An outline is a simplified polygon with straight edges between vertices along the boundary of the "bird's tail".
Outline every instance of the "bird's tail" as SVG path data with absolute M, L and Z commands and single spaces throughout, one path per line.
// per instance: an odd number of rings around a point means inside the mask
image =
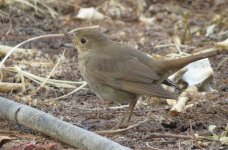
M 160 63 L 161 68 L 163 71 L 167 71 L 172 70 L 172 71 L 181 69 L 182 68 L 190 63 L 194 62 L 195 61 L 210 57 L 218 55 L 223 53 L 227 53 L 227 51 L 223 50 L 215 50 L 211 51 L 197 54 L 193 54 L 193 55 L 177 59 L 173 59 L 169 60 L 161 61 L 161 65 Z

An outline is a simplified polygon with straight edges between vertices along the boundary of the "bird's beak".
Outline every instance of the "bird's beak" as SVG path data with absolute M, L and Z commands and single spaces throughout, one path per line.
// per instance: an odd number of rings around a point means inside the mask
M 63 34 L 69 39 L 72 40 L 74 36 L 73 33 L 69 32 Z

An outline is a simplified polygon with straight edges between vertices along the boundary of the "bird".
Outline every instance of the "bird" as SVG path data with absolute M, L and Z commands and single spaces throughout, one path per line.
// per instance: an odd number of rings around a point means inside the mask
M 97 28 L 82 28 L 65 34 L 72 42 L 78 53 L 78 63 L 80 72 L 83 78 L 88 84 L 90 90 L 96 94 L 100 99 L 117 102 L 124 104 L 129 104 L 127 109 L 122 118 L 116 126 L 117 128 L 121 127 L 125 123 L 129 123 L 135 106 L 137 102 L 138 97 L 144 95 L 146 96 L 170 99 L 175 99 L 178 97 L 178 93 L 171 92 L 163 88 L 162 84 L 175 87 L 175 84 L 166 79 L 172 74 L 192 62 L 205 58 L 217 55 L 222 53 L 222 50 L 217 50 L 199 54 L 177 59 L 161 60 L 154 59 L 150 57 L 145 53 L 126 44 L 114 41 Z

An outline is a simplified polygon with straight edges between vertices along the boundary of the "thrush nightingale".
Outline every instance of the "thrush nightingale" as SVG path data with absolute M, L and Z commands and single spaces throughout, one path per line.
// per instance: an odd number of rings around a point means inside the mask
M 153 59 L 141 51 L 125 44 L 113 41 L 108 37 L 97 29 L 93 28 L 86 28 L 84 29 L 80 29 L 66 34 L 72 41 L 78 52 L 78 57 L 79 67 L 82 77 L 86 80 L 91 91 L 95 93 L 100 99 L 119 102 L 122 103 L 129 103 L 129 106 L 123 117 L 118 124 L 119 127 L 124 122 L 129 122 L 136 103 L 138 96 L 144 95 L 154 97 L 173 99 L 177 98 L 177 95 L 166 90 L 162 87 L 162 84 L 166 84 L 172 87 L 172 83 L 166 78 L 178 70 L 190 63 L 197 60 L 220 54 L 220 50 L 203 53 L 197 55 L 193 55 L 182 58 L 170 60 L 157 60 Z

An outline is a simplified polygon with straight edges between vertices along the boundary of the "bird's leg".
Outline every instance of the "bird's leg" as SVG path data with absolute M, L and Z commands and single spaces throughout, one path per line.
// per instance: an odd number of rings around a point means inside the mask
M 123 124 L 127 123 L 125 124 L 128 124 L 130 120 L 135 106 L 137 102 L 138 101 L 131 101 L 128 108 L 124 114 L 124 116 L 122 118 L 114 128 L 115 129 L 120 128 Z M 125 120 L 127 121 L 125 122 L 124 122 Z M 127 118 L 127 120 L 125 119 Z
M 136 106 L 137 101 L 134 101 L 130 102 L 130 103 L 127 111 L 129 112 L 127 122 L 128 124 L 130 120 L 133 112 L 134 110 L 135 104 Z M 127 113 L 128 112 L 126 112 L 126 113 Z

